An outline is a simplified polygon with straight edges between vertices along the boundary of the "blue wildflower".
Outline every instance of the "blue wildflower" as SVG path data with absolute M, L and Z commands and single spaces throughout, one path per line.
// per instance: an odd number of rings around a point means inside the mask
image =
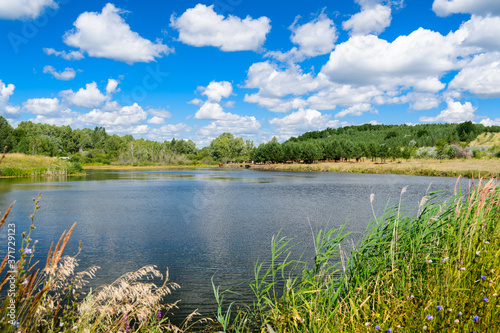
M 475 316 L 471 319 L 475 322 L 478 322 L 479 318 L 478 316 Z
M 427 320 L 432 320 L 433 318 L 433 316 L 429 314 L 427 317 Z
M 485 296 L 482 300 L 487 303 L 489 302 L 488 298 L 486 297 Z
M 393 331 L 392 328 L 389 328 L 387 332 L 390 333 L 394 332 Z
M 482 275 L 481 278 L 483 280 L 485 280 L 487 277 L 484 275 Z
M 375 328 L 377 330 L 381 329 L 380 328 L 380 325 L 376 325 Z
M 442 306 L 438 305 L 437 308 L 438 311 L 440 311 L 444 308 Z

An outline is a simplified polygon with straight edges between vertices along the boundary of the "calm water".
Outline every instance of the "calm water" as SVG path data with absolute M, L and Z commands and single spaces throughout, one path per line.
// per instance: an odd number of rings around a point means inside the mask
M 202 169 L 175 171 L 108 171 L 90 172 L 84 177 L 28 179 L 0 179 L 0 208 L 3 212 L 13 200 L 17 201 L 7 223 L 16 223 L 18 244 L 21 232 L 28 229 L 29 217 L 34 207 L 32 199 L 42 192 L 41 209 L 36 213 L 35 223 L 38 228 L 33 231 L 32 238 L 38 240 L 38 253 L 41 260 L 45 259 L 51 241 L 57 241 L 63 231 L 78 222 L 64 254 L 76 254 L 79 241 L 83 241 L 80 268 L 96 265 L 102 267 L 90 286 L 111 282 L 122 274 L 152 263 L 163 271 L 169 268 L 171 280 L 180 284 L 182 288 L 173 294 L 172 299 L 181 299 L 180 308 L 175 314 L 181 316 L 198 307 L 206 315 L 213 311 L 214 301 L 210 279 L 214 275 L 216 284 L 234 284 L 251 279 L 255 260 L 269 258 L 271 237 L 281 230 L 283 235 L 294 237 L 300 243 L 295 252 L 296 256 L 305 251 L 308 258 L 312 253 L 312 237 L 308 217 L 314 230 L 340 225 L 346 222 L 346 232 L 354 232 L 350 239 L 357 242 L 373 216 L 369 200 L 370 192 L 375 194 L 374 206 L 377 217 L 387 204 L 397 204 L 402 187 L 408 186 L 403 205 L 409 211 L 414 211 L 427 190 L 453 190 L 456 180 L 452 178 L 328 173 L 302 173 L 237 170 Z M 3 258 L 6 249 L 6 228 L 0 231 L 0 254 Z

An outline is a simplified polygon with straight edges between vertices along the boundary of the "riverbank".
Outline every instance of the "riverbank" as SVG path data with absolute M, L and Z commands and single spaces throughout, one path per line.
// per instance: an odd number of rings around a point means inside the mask
M 219 166 L 217 165 L 196 164 L 198 165 L 134 165 L 84 165 L 83 168 L 85 170 L 160 170 L 181 169 L 207 168 L 214 168 Z
M 427 176 L 435 176 L 456 177 L 460 176 L 468 178 L 476 177 L 480 174 L 483 177 L 488 178 L 500 172 L 500 159 L 493 158 L 491 159 L 455 159 L 449 160 L 427 159 L 417 159 L 389 161 L 385 163 L 375 162 L 366 159 L 360 162 L 321 162 L 310 164 L 287 163 L 267 164 L 254 164 L 250 165 L 250 169 L 265 170 L 290 171 L 313 172 L 333 172 L 356 173 L 383 174 L 397 174 Z M 225 168 L 244 168 L 246 164 L 227 164 Z
M 52 157 L 36 155 L 28 155 L 16 153 L 8 153 L 2 161 L 1 168 L 0 178 L 17 177 L 46 176 L 54 176 L 77 175 L 82 174 L 83 170 L 78 164 L 72 163 L 68 160 L 61 159 L 56 157 Z

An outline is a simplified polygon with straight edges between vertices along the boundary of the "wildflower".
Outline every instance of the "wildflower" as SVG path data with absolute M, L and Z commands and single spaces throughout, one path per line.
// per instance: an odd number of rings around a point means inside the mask
M 481 251 L 478 251 L 475 253 L 477 257 L 478 256 L 479 256 Z
M 429 260 L 427 261 L 429 264 L 433 262 L 432 260 Z
M 24 253 L 27 254 L 31 254 L 32 252 L 32 250 L 28 248 L 26 248 L 25 250 L 24 248 Z
M 380 328 L 380 325 L 376 325 L 375 328 L 377 330 L 381 329 Z
M 390 333 L 394 332 L 393 331 L 392 328 L 389 328 L 387 332 Z
M 365 327 L 367 327 L 371 325 L 369 324 L 371 323 L 367 322 L 365 323 Z
M 433 318 L 433 316 L 429 314 L 427 317 L 427 320 L 432 320 Z
M 450 257 L 444 257 L 446 258 L 442 259 L 441 260 L 442 263 L 446 262 L 449 258 Z
M 483 280 L 485 280 L 487 277 L 484 275 L 482 275 L 481 278 Z
M 450 313 L 454 310 L 450 308 L 448 310 L 449 314 Z
M 20 284 L 25 285 L 29 284 L 28 283 L 28 280 L 26 279 Z
M 465 271 L 465 267 L 461 267 L 460 269 L 461 271 Z
M 462 312 L 459 312 L 458 315 L 459 317 L 462 316 Z
M 414 299 L 414 295 L 412 295 L 411 294 L 410 299 Z
M 442 306 L 438 305 L 437 308 L 438 311 L 440 311 L 444 308 Z
M 423 326 L 423 330 L 426 330 L 427 328 L 427 326 Z
M 36 245 L 38 242 L 38 240 L 35 240 L 34 244 Z
M 486 297 L 485 296 L 482 300 L 487 303 L 489 302 L 488 298 Z
M 496 297 L 499 295 L 495 293 L 491 296 Z
M 475 316 L 471 319 L 475 322 L 478 322 L 479 318 L 478 316 Z
M 156 316 L 158 319 L 161 318 L 161 311 L 158 311 L 157 315 Z
M 484 244 L 489 244 L 489 242 L 488 241 L 484 241 Z
M 73 330 L 77 330 L 78 328 L 76 325 L 72 327 Z
M 457 319 L 455 319 L 454 322 L 458 324 L 460 321 Z
M 65 326 L 64 325 L 64 322 L 62 322 L 58 325 L 61 327 Z
M 397 325 L 396 328 L 401 328 L 401 325 Z

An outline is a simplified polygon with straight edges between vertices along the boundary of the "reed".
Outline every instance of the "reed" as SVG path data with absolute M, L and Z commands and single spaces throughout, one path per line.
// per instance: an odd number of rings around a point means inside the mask
M 438 332 L 500 332 L 500 303 L 498 296 L 500 285 L 500 188 L 496 181 L 479 179 L 462 192 L 459 188 L 451 198 L 443 202 L 440 192 L 432 192 L 424 197 L 415 216 L 404 215 L 400 204 L 387 210 L 370 224 L 361 242 L 347 255 L 342 249 L 345 234 L 342 228 L 319 232 L 315 237 L 315 257 L 310 261 L 287 260 L 292 246 L 289 239 L 273 238 L 271 260 L 267 263 L 256 263 L 254 280 L 249 286 L 255 297 L 254 305 L 242 304 L 231 325 L 227 325 L 226 331 L 241 332 L 253 331 L 272 332 L 415 332 L 419 331 Z

